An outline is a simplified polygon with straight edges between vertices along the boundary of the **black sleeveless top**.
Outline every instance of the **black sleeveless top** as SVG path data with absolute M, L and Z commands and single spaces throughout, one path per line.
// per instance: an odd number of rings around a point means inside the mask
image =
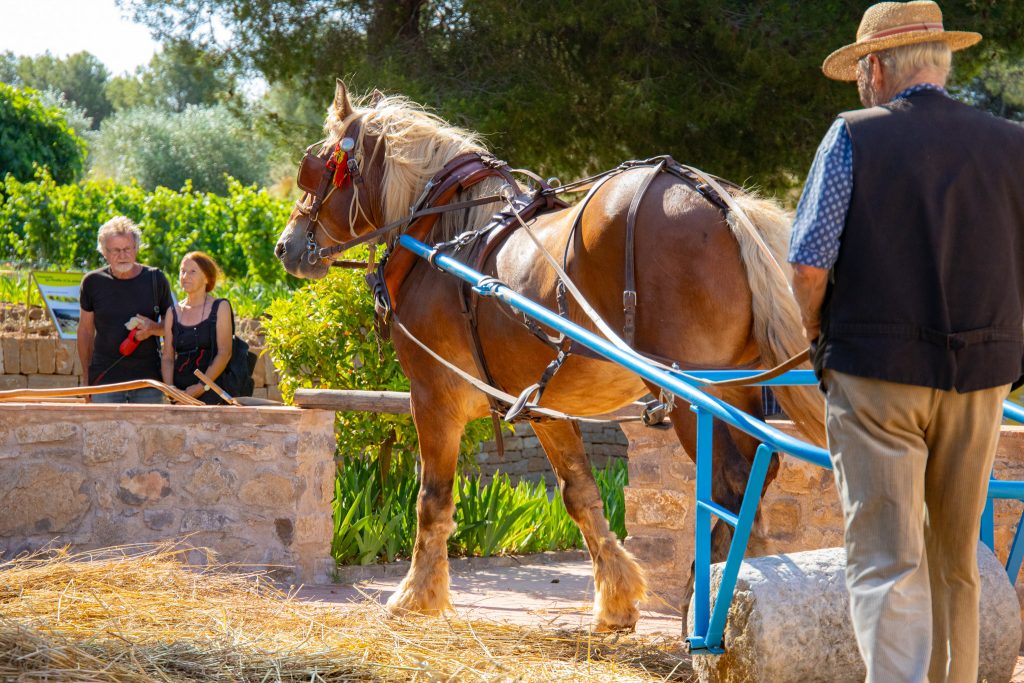
M 196 368 L 205 373 L 217 352 L 216 336 L 217 318 L 217 310 L 222 299 L 214 299 L 209 316 L 194 326 L 187 326 L 180 323 L 176 308 L 172 309 L 173 320 L 172 325 L 173 343 L 175 354 L 173 382 L 175 387 L 183 390 L 192 385 L 200 382 L 193 372 Z M 210 405 L 223 405 L 224 401 L 213 390 L 208 390 L 199 397 L 200 401 Z

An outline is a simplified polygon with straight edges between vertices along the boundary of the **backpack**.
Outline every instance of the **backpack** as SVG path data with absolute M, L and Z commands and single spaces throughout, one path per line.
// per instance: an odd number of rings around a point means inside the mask
M 216 381 L 221 388 L 232 397 L 247 396 L 252 396 L 254 388 L 253 372 L 258 358 L 256 354 L 250 350 L 247 342 L 235 335 L 235 328 L 233 310 L 231 308 L 232 324 L 232 353 L 228 365 Z

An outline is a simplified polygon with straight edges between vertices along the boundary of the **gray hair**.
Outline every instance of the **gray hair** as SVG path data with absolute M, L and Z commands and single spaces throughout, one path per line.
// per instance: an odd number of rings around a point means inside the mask
M 141 245 L 141 229 L 130 219 L 124 216 L 116 216 L 105 223 L 99 228 L 97 239 L 97 248 L 101 254 L 104 252 L 105 242 L 108 237 L 116 235 L 130 235 L 133 239 L 137 250 Z
M 948 44 L 942 40 L 925 42 L 894 47 L 874 53 L 895 82 L 902 83 L 907 81 L 922 69 L 930 68 L 942 70 L 948 75 L 952 62 L 952 52 Z M 867 60 L 867 56 L 861 59 Z

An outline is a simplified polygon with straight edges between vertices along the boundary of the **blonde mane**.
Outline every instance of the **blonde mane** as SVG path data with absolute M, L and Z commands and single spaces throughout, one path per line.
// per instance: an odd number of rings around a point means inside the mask
M 362 123 L 357 149 L 370 154 L 364 147 L 362 139 L 366 134 L 380 138 L 373 154 L 383 154 L 383 181 L 379 192 L 382 199 L 382 217 L 385 224 L 409 215 L 410 207 L 419 197 L 427 183 L 452 158 L 467 152 L 487 152 L 486 148 L 476 134 L 452 125 L 401 96 L 383 97 L 372 105 L 367 106 L 365 97 L 354 102 L 354 113 L 343 122 L 332 107 L 325 123 L 328 147 L 335 144 L 352 118 L 361 117 Z M 427 238 L 435 242 L 447 240 L 464 231 L 479 226 L 495 212 L 495 204 L 485 204 L 468 210 L 444 213 Z M 453 197 L 453 202 L 494 193 L 504 183 L 499 179 L 488 179 Z M 387 239 L 389 246 L 398 237 L 394 231 Z M 360 165 L 368 163 L 369 159 L 358 158 Z

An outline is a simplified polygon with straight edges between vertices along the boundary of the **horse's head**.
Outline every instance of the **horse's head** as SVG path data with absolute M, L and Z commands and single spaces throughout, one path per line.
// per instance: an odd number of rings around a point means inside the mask
M 297 185 L 304 193 L 291 213 L 289 220 L 275 247 L 275 253 L 289 273 L 303 278 L 320 279 L 329 271 L 331 258 L 320 250 L 344 244 L 380 226 L 382 213 L 379 193 L 383 174 L 383 141 L 365 130 L 362 113 L 353 106 L 344 83 L 338 80 L 333 104 L 327 120 L 328 136 L 322 143 L 315 143 L 308 148 L 298 171 Z

